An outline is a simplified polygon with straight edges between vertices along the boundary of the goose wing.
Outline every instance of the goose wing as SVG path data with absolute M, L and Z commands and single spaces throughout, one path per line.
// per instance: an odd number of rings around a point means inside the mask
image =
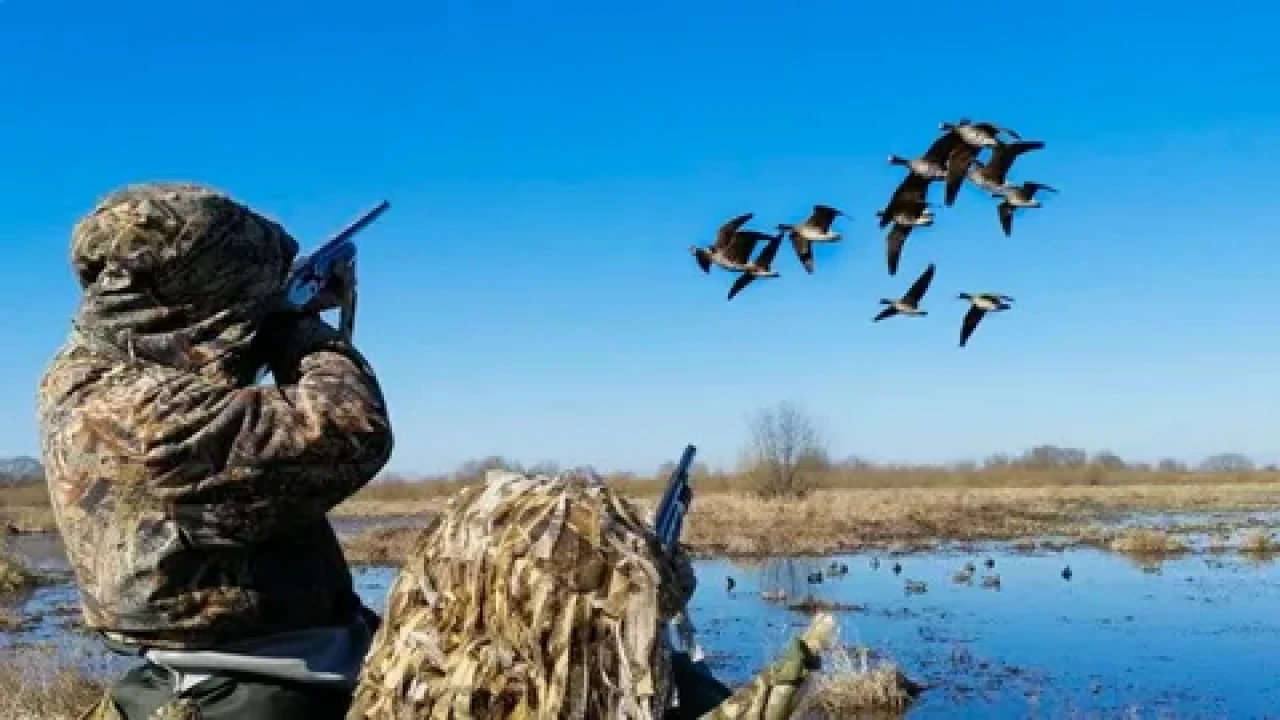
M 915 305 L 920 302 L 927 291 L 934 276 L 935 270 L 935 264 L 930 263 L 909 289 L 902 299 L 906 304 Z
M 931 144 L 925 152 L 921 159 L 934 163 L 940 166 L 944 166 L 951 152 L 962 140 L 954 128 L 946 131 Z
M 1028 181 L 1023 184 L 1023 188 L 1026 193 L 1028 199 L 1031 199 L 1037 191 L 1042 190 L 1054 193 L 1058 193 L 1058 190 L 1048 185 L 1033 181 Z
M 750 260 L 756 244 L 761 240 L 769 237 L 755 231 L 746 231 L 738 230 L 729 245 L 722 253 L 728 260 L 741 264 L 746 264 Z
M 886 237 L 886 257 L 889 276 L 896 276 L 902 251 L 906 240 L 914 226 L 901 224 L 895 222 Z
M 922 207 L 927 206 L 927 194 L 930 181 L 913 173 L 908 173 L 900 183 L 891 196 L 888 204 L 880 217 L 879 227 L 883 228 L 888 226 L 898 212 L 908 211 L 913 207 Z
M 727 300 L 731 300 L 751 283 L 755 279 L 754 275 L 748 272 L 741 273 L 728 292 Z
M 1011 236 L 1014 207 L 1006 202 L 1002 202 L 997 207 L 999 222 L 1004 233 L 1007 237 Z
M 719 228 L 714 246 L 715 249 L 723 251 L 731 246 L 739 229 L 754 217 L 754 213 L 746 213 L 729 220 Z
M 793 231 L 790 235 L 791 244 L 797 257 L 808 274 L 814 273 L 814 261 L 811 242 L 797 233 Z
M 830 206 L 818 204 L 814 206 L 812 212 L 804 224 L 814 228 L 822 232 L 828 232 L 836 217 L 841 214 L 840 210 Z
M 963 319 L 959 346 L 964 347 L 972 334 L 986 313 L 985 311 L 975 305 L 971 305 Z
M 885 308 L 873 318 L 873 322 L 878 322 L 893 315 L 897 314 L 897 309 L 892 306 L 889 306 Z
M 770 270 L 772 263 L 776 257 L 783 238 L 783 233 L 778 233 L 777 235 L 769 237 L 765 246 L 755 260 L 755 264 L 760 268 L 764 270 Z
M 1005 183 L 1009 171 L 1013 163 L 1018 156 L 1026 152 L 1042 149 L 1046 143 L 1039 141 L 1030 141 L 1026 142 L 1002 143 L 993 148 L 985 172 L 986 176 L 999 183 Z
M 978 150 L 965 143 L 958 143 L 948 157 L 946 168 L 945 190 L 944 201 L 947 207 L 953 206 L 970 166 L 977 156 Z

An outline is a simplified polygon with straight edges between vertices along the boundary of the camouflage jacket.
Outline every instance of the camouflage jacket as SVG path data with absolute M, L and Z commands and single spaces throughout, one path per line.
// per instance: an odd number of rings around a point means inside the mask
M 326 513 L 369 481 L 387 461 L 393 444 L 388 414 L 376 377 L 360 354 L 314 314 L 270 322 L 265 298 L 277 290 L 298 246 L 282 229 L 221 195 L 193 186 L 151 185 L 113 194 L 75 229 L 72 254 L 84 292 L 71 337 L 54 358 L 41 380 L 37 407 L 43 458 L 56 520 L 80 587 L 86 625 L 120 642 L 158 648 L 200 649 L 290 630 L 348 623 L 359 608 L 348 567 Z M 255 358 L 261 358 L 275 373 L 277 385 L 251 385 Z

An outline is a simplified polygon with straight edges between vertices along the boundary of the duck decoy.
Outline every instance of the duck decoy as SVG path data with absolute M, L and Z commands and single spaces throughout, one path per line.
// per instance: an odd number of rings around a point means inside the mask
M 929 287 L 935 272 L 935 265 L 931 262 L 904 295 L 898 300 L 881 299 L 880 304 L 888 306 L 873 318 L 873 322 L 878 322 L 894 315 L 901 314 L 912 316 L 925 316 L 927 312 L 919 309 L 919 304 Z
M 891 569 L 896 576 L 902 572 L 902 567 L 899 562 L 895 562 Z
M 726 576 L 726 591 L 732 593 L 736 586 L 736 581 L 730 576 Z
M 964 570 L 967 572 L 972 573 L 976 571 L 976 567 L 972 561 L 967 561 L 964 566 Z
M 981 583 L 983 588 L 997 589 L 1001 589 L 1001 579 L 999 575 L 988 575 L 983 577 Z
M 784 236 L 784 232 L 780 231 L 774 236 L 765 236 L 768 238 L 766 244 L 754 261 L 747 263 L 742 272 L 729 291 L 727 300 L 731 300 L 757 278 L 763 277 L 768 278 L 779 277 L 779 273 L 771 269 L 771 265 L 776 256 Z
M 1012 297 L 996 293 L 960 293 L 956 299 L 968 300 L 971 306 L 963 318 L 959 346 L 964 347 L 972 334 L 985 315 L 989 312 L 1005 311 L 1011 308 Z
M 879 569 L 880 565 L 880 561 L 877 557 L 873 557 L 870 562 L 870 565 L 873 570 Z
M 1002 198 L 997 208 L 1001 229 L 1007 237 L 1011 236 L 1013 216 L 1016 209 L 1042 208 L 1040 201 L 1034 198 L 1038 190 L 1042 190 L 1057 193 L 1056 189 L 1045 184 L 1032 181 L 1028 181 L 1019 186 L 1010 186 L 1003 195 L 993 193 L 993 197 Z
M 967 568 L 953 574 L 952 578 L 954 582 L 964 584 L 971 583 L 975 573 Z
M 1061 573 L 1061 577 L 1065 580 L 1070 580 L 1073 574 L 1070 566 L 1065 566 Z
M 790 235 L 792 246 L 798 258 L 808 274 L 814 273 L 813 243 L 832 243 L 841 241 L 843 235 L 832 231 L 831 227 L 838 216 L 847 216 L 842 210 L 826 205 L 816 204 L 807 219 L 798 225 L 779 224 L 776 229 Z
M 741 231 L 742 226 L 754 217 L 754 213 L 746 213 L 729 220 L 719 228 L 715 242 L 706 248 L 691 245 L 690 250 L 703 272 L 709 274 L 713 264 L 729 271 L 745 271 L 752 252 L 759 239 L 769 237 L 754 231 Z
M 995 567 L 995 562 L 993 558 L 989 557 L 984 561 L 984 564 L 987 569 L 991 569 Z
M 927 590 L 927 582 L 909 579 L 905 581 L 904 586 L 905 591 L 909 594 L 924 594 Z

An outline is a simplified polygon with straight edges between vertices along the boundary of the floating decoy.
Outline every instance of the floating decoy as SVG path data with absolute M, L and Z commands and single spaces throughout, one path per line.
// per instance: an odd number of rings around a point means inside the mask
M 988 557 L 985 561 L 984 564 L 987 569 L 991 569 L 995 567 L 995 562 L 993 558 Z
M 732 592 L 736 586 L 736 582 L 733 577 L 727 576 L 726 579 L 726 592 Z
M 904 586 L 905 591 L 909 594 L 924 594 L 927 590 L 927 584 L 923 581 L 913 580 L 909 579 L 905 581 Z
M 1006 295 L 994 293 L 979 293 L 975 294 L 961 293 L 957 299 L 969 300 L 971 306 L 963 318 L 959 347 L 964 347 L 972 334 L 986 313 L 991 312 L 1005 311 L 1011 308 L 1012 297 Z
M 1061 573 L 1062 578 L 1069 581 L 1072 577 L 1073 574 L 1070 566 L 1065 566 Z
M 913 316 L 923 316 L 928 314 L 918 308 L 920 302 L 927 291 L 935 273 L 935 265 L 931 262 L 904 295 L 898 300 L 881 299 L 880 304 L 888 306 L 872 319 L 874 323 L 897 314 L 903 314 Z
M 1000 589 L 1001 587 L 1001 580 L 999 575 L 989 575 L 983 577 L 981 583 L 983 588 Z
M 895 562 L 891 569 L 896 576 L 902 572 L 902 567 L 899 562 Z

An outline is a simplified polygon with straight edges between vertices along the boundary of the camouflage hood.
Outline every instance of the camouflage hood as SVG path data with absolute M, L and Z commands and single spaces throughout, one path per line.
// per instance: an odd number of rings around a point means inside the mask
M 71 257 L 83 294 L 74 322 L 79 339 L 99 351 L 124 355 L 213 378 L 244 377 L 248 348 L 262 319 L 279 302 L 281 286 L 298 251 L 298 244 L 282 227 L 213 189 L 193 184 L 159 183 L 126 187 L 105 197 L 73 229 Z
M 389 593 L 387 615 L 367 658 L 349 719 L 423 717 L 485 720 L 500 718 L 609 718 L 619 720 L 651 720 L 662 717 L 670 695 L 670 656 L 659 630 L 684 604 L 693 590 L 693 573 L 687 559 L 668 563 L 648 525 L 635 508 L 588 473 L 533 477 L 491 470 L 484 485 L 463 490 L 424 532 Z

